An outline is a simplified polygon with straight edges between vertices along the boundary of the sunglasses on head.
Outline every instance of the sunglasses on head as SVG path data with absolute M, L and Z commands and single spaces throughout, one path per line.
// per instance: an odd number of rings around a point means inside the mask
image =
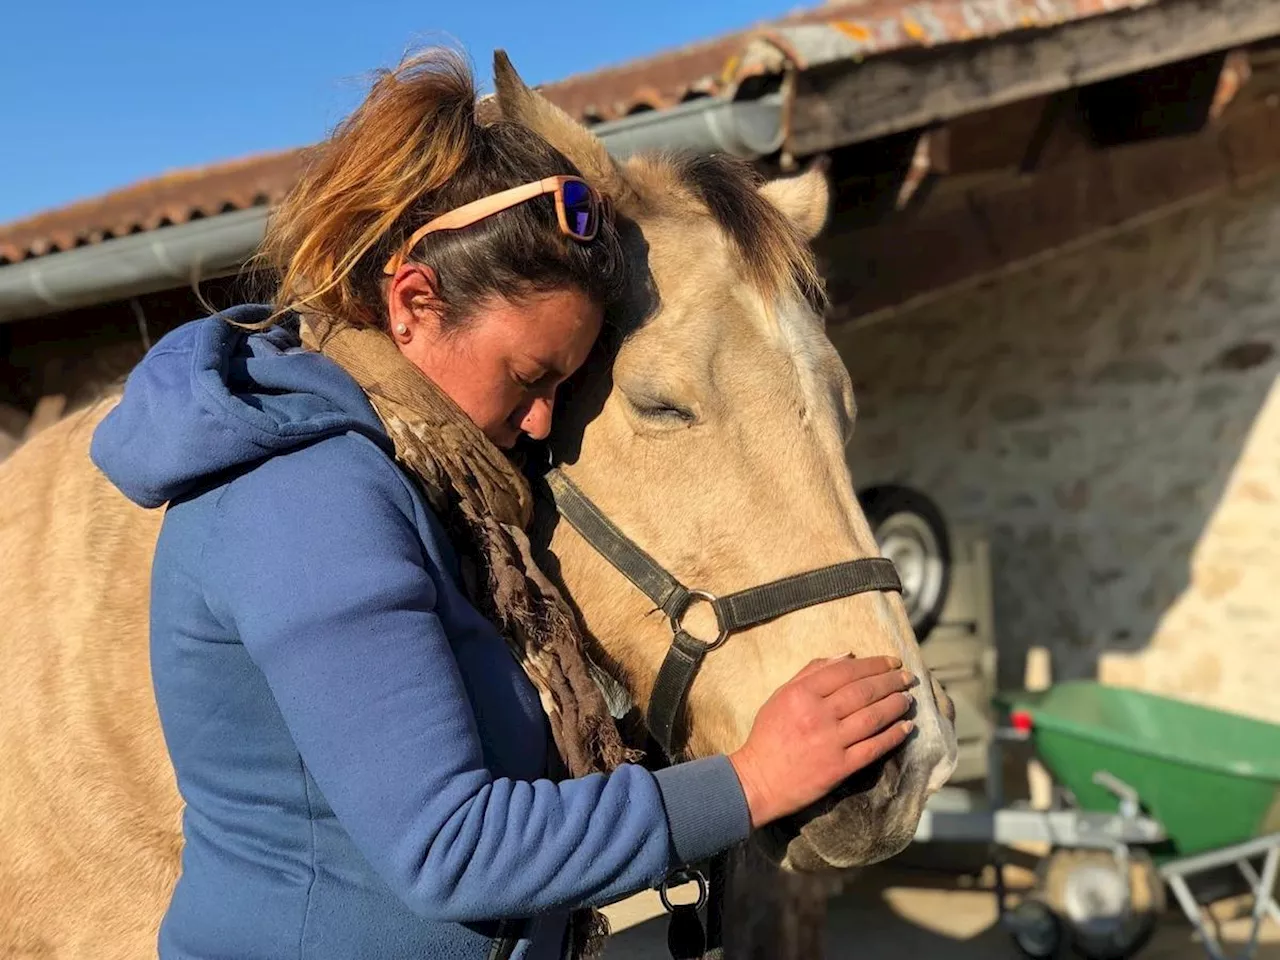
M 561 232 L 575 240 L 588 243 L 596 236 L 602 216 L 611 215 L 608 200 L 582 178 L 576 176 L 560 175 L 546 178 L 502 191 L 463 205 L 433 219 L 414 232 L 398 253 L 384 265 L 384 274 L 393 275 L 422 237 L 436 231 L 461 229 L 504 210 L 549 193 L 554 194 L 557 217 Z

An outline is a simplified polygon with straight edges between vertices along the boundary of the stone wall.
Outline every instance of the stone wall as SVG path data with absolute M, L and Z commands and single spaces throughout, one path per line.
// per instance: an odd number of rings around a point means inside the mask
M 1019 683 L 1027 647 L 1049 646 L 1056 679 L 1096 676 L 1280 720 L 1280 502 L 1280 394 L 1273 388 L 1280 363 L 1280 180 L 1182 213 L 869 327 L 837 327 L 832 333 L 853 376 L 861 412 L 850 455 L 858 485 L 890 480 L 912 484 L 932 495 L 950 518 L 981 521 L 990 533 L 1002 683 Z

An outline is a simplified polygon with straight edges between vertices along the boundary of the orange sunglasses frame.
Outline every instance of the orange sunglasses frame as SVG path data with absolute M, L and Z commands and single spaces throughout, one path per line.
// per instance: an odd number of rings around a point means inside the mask
M 554 194 L 557 217 L 560 228 L 564 234 L 576 240 L 588 242 L 596 236 L 600 219 L 609 214 L 608 199 L 581 177 L 569 175 L 557 175 L 508 189 L 465 204 L 435 218 L 414 232 L 398 253 L 388 260 L 382 271 L 386 275 L 393 276 L 416 245 L 424 236 L 437 231 L 461 229 L 509 208 L 549 193 Z M 599 210 L 594 227 L 589 234 L 580 234 L 569 228 L 562 189 L 569 182 L 581 183 L 589 191 Z

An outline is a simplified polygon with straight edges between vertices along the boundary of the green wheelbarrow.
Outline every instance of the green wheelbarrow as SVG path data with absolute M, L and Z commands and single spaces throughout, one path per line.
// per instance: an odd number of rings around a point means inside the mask
M 1262 922 L 1268 917 L 1280 924 L 1275 888 L 1280 861 L 1280 726 L 1147 693 L 1088 682 L 1062 683 L 1042 692 L 1010 691 L 993 698 L 1000 724 L 993 735 L 985 809 L 927 809 L 916 836 L 918 842 L 986 840 L 998 851 L 1001 845 L 1024 841 L 1048 843 L 1052 851 L 1039 865 L 1036 888 L 1013 909 L 1007 909 L 1001 862 L 997 857 L 997 895 L 1002 919 L 1022 952 L 1038 960 L 1059 956 L 1067 947 L 1086 960 L 1123 960 L 1138 953 L 1152 935 L 1170 889 L 1213 960 L 1227 960 L 1220 943 L 1206 924 L 1202 910 L 1213 890 L 1198 882 L 1233 869 L 1253 896 L 1252 929 L 1240 957 L 1253 958 Z M 1055 781 L 1055 801 L 1050 811 L 1004 806 L 1000 786 L 1003 745 L 1026 741 Z

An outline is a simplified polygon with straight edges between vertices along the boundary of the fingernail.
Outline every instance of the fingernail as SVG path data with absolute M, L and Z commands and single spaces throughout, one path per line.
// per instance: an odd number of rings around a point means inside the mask
M 915 725 L 913 721 L 909 720 L 903 720 L 900 725 L 904 734 L 909 734 L 914 729 Z
M 914 696 L 912 692 L 908 690 L 909 691 L 903 691 L 902 695 L 905 699 L 907 706 L 910 706 L 914 700 Z
M 843 654 L 828 658 L 828 662 L 836 662 L 854 658 L 854 654 L 850 653 L 845 653 Z
M 903 670 L 900 675 L 903 682 L 910 685 L 914 679 L 913 674 L 909 671 Z
M 900 658 L 893 657 L 889 657 L 889 662 L 891 666 L 891 669 L 896 669 L 902 667 L 903 663 Z

